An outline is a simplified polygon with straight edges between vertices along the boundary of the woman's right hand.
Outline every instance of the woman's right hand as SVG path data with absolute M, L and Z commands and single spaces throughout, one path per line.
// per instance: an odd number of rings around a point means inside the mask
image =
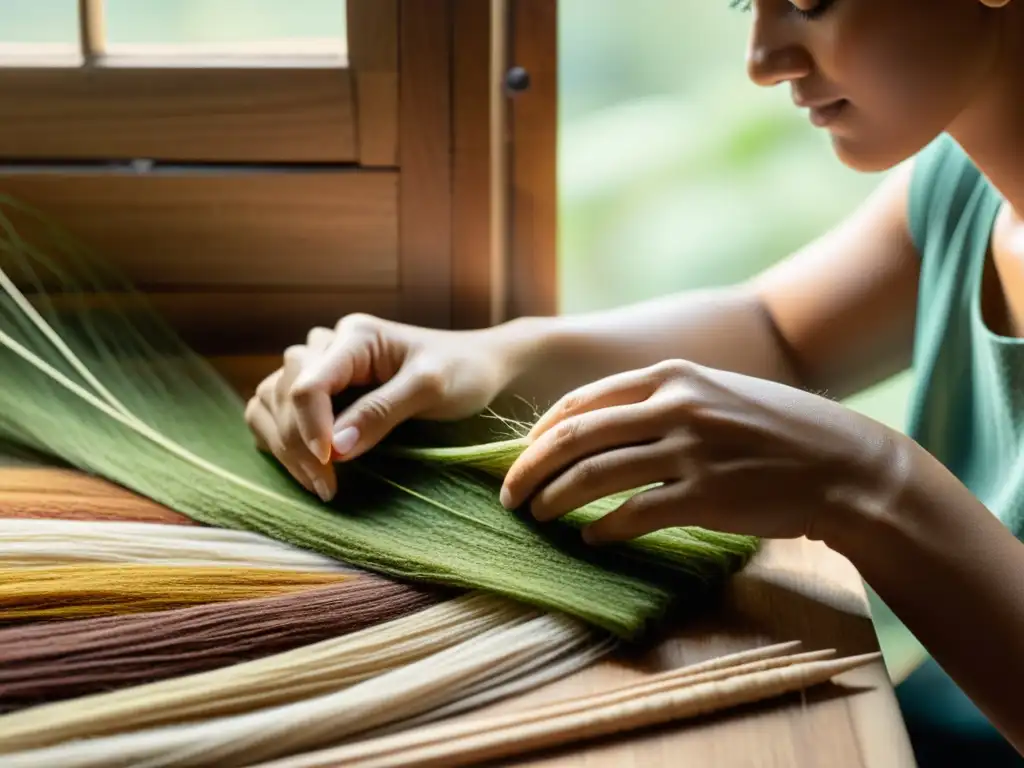
M 245 417 L 260 449 L 273 454 L 304 487 L 328 501 L 337 491 L 331 460 L 350 460 L 369 450 L 401 423 L 412 418 L 450 420 L 468 417 L 482 411 L 498 396 L 509 381 L 506 354 L 489 331 L 445 331 L 412 326 L 357 313 L 345 317 L 332 329 L 318 327 L 309 332 L 306 343 L 286 349 L 282 367 L 262 381 L 247 405 Z M 373 387 L 339 415 L 333 414 L 331 397 L 351 387 Z

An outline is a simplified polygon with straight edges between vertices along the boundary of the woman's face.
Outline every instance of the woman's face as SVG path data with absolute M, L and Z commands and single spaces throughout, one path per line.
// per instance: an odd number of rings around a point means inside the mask
M 845 164 L 860 170 L 884 170 L 910 157 L 946 129 L 977 99 L 995 64 L 999 27 L 1008 8 L 989 8 L 979 0 L 753 0 L 745 4 L 754 14 L 748 54 L 748 72 L 754 82 L 761 85 L 790 84 L 795 103 L 810 108 L 811 121 L 830 132 L 836 153 Z

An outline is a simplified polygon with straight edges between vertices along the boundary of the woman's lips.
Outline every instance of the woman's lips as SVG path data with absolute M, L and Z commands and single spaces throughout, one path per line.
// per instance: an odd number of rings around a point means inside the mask
M 810 107 L 809 112 L 809 118 L 812 124 L 818 127 L 824 128 L 830 125 L 834 122 L 843 114 L 848 103 L 845 99 L 840 99 L 835 101 L 817 106 Z

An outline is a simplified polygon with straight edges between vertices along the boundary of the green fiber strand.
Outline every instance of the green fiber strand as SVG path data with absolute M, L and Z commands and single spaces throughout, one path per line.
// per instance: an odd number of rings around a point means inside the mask
M 0 196 L 0 441 L 49 456 L 122 485 L 207 525 L 257 532 L 383 575 L 493 593 L 549 610 L 571 614 L 622 637 L 634 638 L 678 600 L 701 596 L 744 565 L 757 549 L 757 539 L 690 528 L 659 531 L 620 545 L 598 548 L 583 547 L 577 529 L 621 503 L 629 494 L 601 500 L 548 525 L 506 510 L 496 501 L 501 479 L 525 446 L 520 423 L 504 424 L 514 438 L 464 446 L 457 443 L 461 426 L 419 424 L 423 445 L 390 441 L 355 462 L 338 466 L 338 495 L 327 505 L 300 487 L 275 460 L 257 451 L 243 417 L 244 403 L 207 361 L 191 350 L 129 284 L 37 211 Z M 103 293 L 124 296 L 124 303 L 99 306 L 94 297 Z

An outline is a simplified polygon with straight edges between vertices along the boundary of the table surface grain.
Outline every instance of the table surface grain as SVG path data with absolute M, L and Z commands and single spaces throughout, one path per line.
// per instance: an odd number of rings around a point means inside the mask
M 793 766 L 812 768 L 897 768 L 915 765 L 905 728 L 882 660 L 836 677 L 831 684 L 759 704 L 566 748 L 502 761 L 500 765 L 579 768 L 657 768 L 663 765 L 724 768 L 779 768 Z M 730 582 L 720 608 L 669 633 L 645 653 L 629 658 L 610 657 L 573 675 L 517 697 L 463 716 L 471 719 L 501 712 L 526 711 L 541 703 L 604 691 L 650 674 L 740 650 L 790 640 L 801 640 L 805 650 L 834 647 L 840 656 L 878 651 L 862 581 L 850 562 L 818 542 L 800 539 L 766 542 L 755 560 Z

